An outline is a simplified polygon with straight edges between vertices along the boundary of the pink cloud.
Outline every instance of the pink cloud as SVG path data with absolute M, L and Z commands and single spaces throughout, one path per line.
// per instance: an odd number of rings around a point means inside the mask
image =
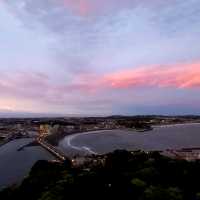
M 2 76 L 0 80 L 0 90 L 2 97 L 12 97 L 28 99 L 59 105 L 58 104 L 64 105 L 67 101 L 68 104 L 72 103 L 76 103 L 76 101 L 84 102 L 88 99 L 99 99 L 102 101 L 107 98 L 110 91 L 115 92 L 113 91 L 119 90 L 137 88 L 170 88 L 174 89 L 181 88 L 187 89 L 200 88 L 200 63 L 198 63 L 157 66 L 138 67 L 137 69 L 124 70 L 106 75 L 88 74 L 77 75 L 70 83 L 57 83 L 44 74 L 36 73 L 21 72 L 10 74 L 1 74 Z
M 87 16 L 91 14 L 104 14 L 102 13 L 107 12 L 113 11 L 115 12 L 122 9 L 130 9 L 131 7 L 135 7 L 139 4 L 147 6 L 163 6 L 163 1 L 159 0 L 154 0 L 154 1 L 153 5 L 151 1 L 150 3 L 149 0 L 118 0 L 116 3 L 116 0 L 61 0 L 61 1 L 64 5 L 66 8 L 71 10 L 77 14 L 81 16 Z
M 127 70 L 125 70 L 110 74 L 105 76 L 105 81 L 108 86 L 112 88 L 119 88 L 124 89 L 122 88 L 139 87 L 161 87 L 184 88 L 191 88 L 200 87 L 200 63 L 192 63 L 190 64 L 179 64 L 173 65 L 157 66 L 145 67 L 141 67 L 137 69 Z
M 27 99 L 39 101 L 48 103 L 59 104 L 64 104 L 67 102 L 74 102 L 80 95 L 84 97 L 84 95 L 89 96 L 89 95 L 93 96 L 95 87 L 87 82 L 85 78 L 75 78 L 68 84 L 64 82 L 60 83 L 53 81 L 45 74 L 34 72 L 23 72 L 19 71 L 14 73 L 6 73 L 2 72 L 0 80 L 0 88 L 1 96 L 8 97 L 14 97 L 18 99 Z
M 93 9 L 93 5 L 87 0 L 63 0 L 64 6 L 69 9 L 78 14 L 81 16 L 86 16 L 91 13 Z

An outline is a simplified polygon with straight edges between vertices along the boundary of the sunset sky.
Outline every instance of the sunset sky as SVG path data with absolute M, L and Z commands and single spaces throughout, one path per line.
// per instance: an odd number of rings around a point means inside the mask
M 200 114 L 200 0 L 194 0 L 0 0 L 0 111 L 71 114 L 92 115 L 131 114 Z

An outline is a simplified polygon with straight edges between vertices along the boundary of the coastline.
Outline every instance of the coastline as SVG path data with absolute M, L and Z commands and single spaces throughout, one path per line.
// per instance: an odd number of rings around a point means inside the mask
M 87 132 L 75 133 L 71 135 L 65 136 L 65 138 L 61 139 L 63 140 L 59 142 L 58 145 L 58 146 L 62 145 L 60 146 L 65 146 L 61 144 L 64 143 L 68 145 L 66 146 L 77 151 L 84 152 L 88 152 L 89 154 L 93 154 L 97 155 L 100 154 L 96 152 L 91 149 L 90 147 L 86 146 L 81 146 L 81 147 L 73 145 L 72 142 L 75 138 L 83 135 L 88 135 L 94 133 L 96 133 L 104 131 L 111 131 L 110 129 L 108 130 L 103 130 L 89 131 Z M 113 128 L 112 130 L 114 130 Z
M 121 130 L 122 131 L 126 131 L 128 130 L 126 129 L 111 129 L 113 130 L 108 129 L 106 130 L 99 130 L 84 132 L 79 133 L 75 133 L 71 135 L 65 136 L 58 144 L 59 147 L 61 144 L 61 148 L 64 148 L 65 144 L 67 149 L 68 148 L 81 152 L 85 152 L 91 154 L 100 154 L 97 152 L 93 151 L 90 147 L 86 146 L 77 146 L 73 144 L 73 140 L 80 136 L 93 134 L 94 133 L 101 133 L 102 131 L 106 131 L 105 132 L 117 130 L 117 131 Z M 200 122 L 189 122 L 185 123 L 179 123 L 173 124 L 159 125 L 155 125 L 151 127 L 153 128 L 152 130 L 155 128 L 162 128 L 183 126 L 186 125 L 186 126 L 198 125 L 200 124 Z M 138 133 L 141 131 L 134 130 L 130 130 L 130 129 L 127 131 L 132 131 L 133 132 Z M 143 133 L 150 132 L 152 131 L 150 130 L 146 130 L 148 131 L 144 131 Z
M 171 127 L 177 126 L 188 125 L 193 125 L 200 124 L 200 122 L 184 122 L 186 123 L 181 123 L 167 124 L 162 124 L 152 125 L 152 128 L 157 128 L 162 127 L 160 128 Z
M 159 124 L 151 125 L 150 124 L 151 128 L 146 129 L 124 128 L 117 128 L 103 129 L 105 128 L 90 130 L 74 130 L 70 132 L 64 132 L 57 134 L 48 135 L 48 136 L 44 138 L 45 141 L 54 146 L 58 146 L 61 140 L 62 140 L 66 137 L 73 135 L 88 133 L 101 131 L 114 130 L 124 130 L 140 132 L 149 132 L 153 130 L 155 128 L 164 127 L 180 125 L 191 124 L 200 124 L 200 120 L 199 122 L 185 122 L 181 123 L 165 124 Z

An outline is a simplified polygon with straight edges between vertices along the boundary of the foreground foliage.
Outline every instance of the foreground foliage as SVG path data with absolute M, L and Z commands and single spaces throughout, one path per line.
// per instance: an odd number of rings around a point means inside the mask
M 97 161 L 78 168 L 72 168 L 69 163 L 65 163 L 61 164 L 57 163 L 50 163 L 46 161 L 40 161 L 35 164 L 30 173 L 29 177 L 24 180 L 20 187 L 6 189 L 0 193 L 0 199 L 5 200 L 12 200 L 16 199 L 25 200 L 63 200 L 71 198 L 96 199 L 109 197 L 113 199 L 156 200 L 200 200 L 200 162 L 198 161 L 189 162 L 181 160 L 175 160 L 161 156 L 158 152 L 153 152 L 148 154 L 141 152 L 114 151 L 114 153 L 108 154 L 100 158 L 95 158 Z

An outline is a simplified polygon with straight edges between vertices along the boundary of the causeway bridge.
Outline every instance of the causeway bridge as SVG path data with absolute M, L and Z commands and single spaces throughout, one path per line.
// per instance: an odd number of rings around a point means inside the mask
M 60 151 L 56 148 L 50 144 L 46 142 L 42 139 L 41 138 L 37 138 L 36 141 L 44 148 L 52 154 L 57 158 L 62 161 L 65 161 L 67 157 L 65 156 L 63 152 Z

